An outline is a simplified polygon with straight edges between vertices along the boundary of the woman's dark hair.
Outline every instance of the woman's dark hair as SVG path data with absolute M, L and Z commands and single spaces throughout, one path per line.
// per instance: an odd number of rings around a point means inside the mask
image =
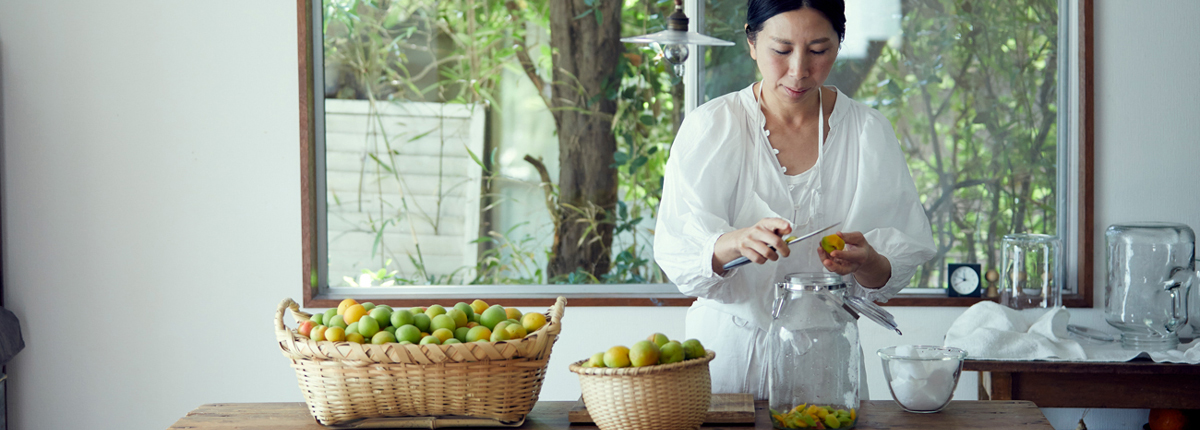
M 820 13 L 830 22 L 832 27 L 837 34 L 839 42 L 844 41 L 845 25 L 845 7 L 844 0 L 748 0 L 746 35 L 751 42 L 756 41 L 757 32 L 761 31 L 766 21 L 779 14 L 805 8 L 810 8 Z

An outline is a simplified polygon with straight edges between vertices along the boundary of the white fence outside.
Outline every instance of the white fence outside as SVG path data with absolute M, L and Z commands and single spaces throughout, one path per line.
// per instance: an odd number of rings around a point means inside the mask
M 330 286 L 345 286 L 344 276 L 357 280 L 364 269 L 374 271 L 383 267 L 389 259 L 402 276 L 412 279 L 419 273 L 417 264 L 423 264 L 426 273 L 440 278 L 453 273 L 457 279 L 470 278 L 478 256 L 478 246 L 471 242 L 479 237 L 482 168 L 469 154 L 484 157 L 485 109 L 482 105 L 376 102 L 373 110 L 370 101 L 327 99 L 325 103 L 326 197 Z

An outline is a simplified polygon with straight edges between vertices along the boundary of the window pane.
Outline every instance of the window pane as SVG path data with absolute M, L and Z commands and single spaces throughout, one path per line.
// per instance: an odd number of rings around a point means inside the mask
M 326 205 L 328 240 L 328 286 L 584 283 L 645 283 L 666 282 L 652 259 L 653 210 L 657 207 L 667 148 L 682 117 L 682 82 L 657 60 L 654 48 L 631 45 L 613 56 L 602 76 L 585 76 L 553 63 L 551 0 L 510 1 L 324 0 L 322 12 L 324 23 Z M 617 182 L 607 193 L 617 199 L 596 204 L 559 202 L 576 191 L 560 189 L 559 173 L 593 169 L 560 154 L 560 136 L 579 136 L 587 120 L 560 119 L 572 115 L 605 118 L 602 129 L 611 129 L 611 150 L 595 158 L 603 168 L 615 169 Z M 598 35 L 607 23 L 616 29 L 611 38 L 660 31 L 673 2 L 655 0 L 612 5 L 605 1 L 566 20 Z M 566 248 L 600 248 L 580 264 L 563 266 L 562 248 L 555 248 L 555 237 L 571 238 Z M 596 90 L 589 90 L 588 82 L 603 82 Z M 571 237 L 568 226 L 582 233 Z
M 846 38 L 831 76 L 826 83 L 883 112 L 892 122 L 930 220 L 939 250 L 936 258 L 920 268 L 911 286 L 944 288 L 946 263 L 977 262 L 999 272 L 1001 236 L 1012 233 L 1056 234 L 1058 0 L 1007 0 L 991 2 L 965 2 L 934 0 L 866 0 L 847 3 Z M 737 41 L 739 46 L 709 49 L 704 53 L 704 101 L 748 86 L 756 72 L 744 42 L 745 1 L 712 0 L 705 10 L 705 31 L 711 35 Z

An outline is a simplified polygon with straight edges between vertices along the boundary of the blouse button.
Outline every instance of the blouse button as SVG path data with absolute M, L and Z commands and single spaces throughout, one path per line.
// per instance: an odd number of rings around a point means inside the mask
M 786 173 L 787 169 L 785 165 L 783 168 L 782 166 L 782 172 Z
M 765 135 L 768 136 L 770 135 L 770 130 L 765 130 L 764 128 Z
M 780 151 L 777 149 L 773 148 L 773 153 L 775 154 L 779 154 Z
M 795 186 L 793 185 L 789 185 L 788 187 L 789 191 L 794 190 Z

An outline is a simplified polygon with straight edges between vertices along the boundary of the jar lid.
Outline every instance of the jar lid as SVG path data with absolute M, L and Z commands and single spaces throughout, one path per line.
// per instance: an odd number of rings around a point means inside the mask
M 836 291 L 846 289 L 847 286 L 842 276 L 833 273 L 821 272 L 800 272 L 785 275 L 785 283 L 779 285 L 790 291 L 819 290 Z M 854 295 L 848 295 L 842 298 L 832 297 L 836 300 L 840 300 L 842 307 L 857 319 L 860 315 L 864 315 L 871 320 L 884 327 L 902 334 L 895 322 L 894 316 L 873 302 Z
M 903 335 L 894 320 L 894 316 L 873 302 L 860 297 L 852 295 L 844 298 L 844 303 L 857 314 L 865 315 L 871 320 L 884 327 L 893 330 L 898 334 Z
M 829 290 L 840 290 L 846 288 L 846 284 L 842 277 L 834 273 L 818 272 L 801 272 L 797 273 L 792 273 L 785 276 L 785 288 L 789 290 L 812 290 L 818 288 Z

